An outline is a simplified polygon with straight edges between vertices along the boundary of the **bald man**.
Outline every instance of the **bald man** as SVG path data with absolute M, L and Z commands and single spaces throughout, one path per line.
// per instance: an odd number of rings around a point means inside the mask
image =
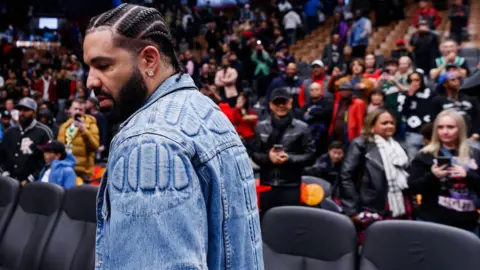
M 333 100 L 330 98 L 324 96 L 324 90 L 321 84 L 314 82 L 310 86 L 310 99 L 301 109 L 302 114 L 303 118 L 302 120 L 308 124 L 312 137 L 315 141 L 316 154 L 319 156 L 327 151 L 327 144 L 324 143 L 328 140 L 328 129 L 329 125 L 333 112 Z
M 267 90 L 266 101 L 270 101 L 270 95 L 272 91 L 278 88 L 285 88 L 293 98 L 293 103 L 294 109 L 298 109 L 298 96 L 301 86 L 301 80 L 298 79 L 296 75 L 297 73 L 297 67 L 295 63 L 289 63 L 286 68 L 285 73 L 280 75 L 272 81 Z

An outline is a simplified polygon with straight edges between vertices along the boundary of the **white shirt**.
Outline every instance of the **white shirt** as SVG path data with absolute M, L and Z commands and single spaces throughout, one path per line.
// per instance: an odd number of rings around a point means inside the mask
M 45 77 L 42 77 L 43 83 L 44 84 L 43 99 L 45 101 L 49 101 L 49 91 L 50 79 L 46 80 Z
M 45 182 L 48 183 L 49 181 L 49 177 L 51 170 L 51 168 L 47 169 L 43 175 L 42 180 L 41 178 L 41 182 Z
M 298 29 L 296 28 L 302 24 L 302 22 L 300 16 L 294 11 L 292 10 L 285 15 L 283 20 L 284 28 L 287 29 Z

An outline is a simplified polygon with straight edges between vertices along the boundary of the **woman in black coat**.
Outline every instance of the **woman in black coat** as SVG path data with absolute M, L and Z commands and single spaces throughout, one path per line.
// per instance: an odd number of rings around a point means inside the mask
M 449 109 L 440 113 L 435 120 L 431 142 L 418 153 L 410 166 L 408 183 L 412 193 L 423 195 L 418 215 L 420 220 L 429 221 L 452 226 L 477 233 L 478 217 L 477 209 L 480 191 L 480 173 L 478 165 L 480 161 L 480 151 L 469 146 L 467 142 L 467 129 L 464 118 L 460 113 L 453 109 Z
M 353 140 L 345 157 L 340 176 L 340 193 L 342 205 L 346 214 L 356 222 L 367 226 L 372 222 L 383 219 L 405 219 L 411 217 L 411 210 L 410 197 L 408 191 L 406 167 L 408 163 L 408 158 L 406 153 L 399 143 L 393 139 L 396 129 L 395 117 L 387 109 L 378 109 L 368 115 L 365 120 L 362 136 Z

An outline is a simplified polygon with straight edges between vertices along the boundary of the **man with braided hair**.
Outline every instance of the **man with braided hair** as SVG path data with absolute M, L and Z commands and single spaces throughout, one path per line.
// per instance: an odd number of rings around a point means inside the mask
M 173 39 L 160 13 L 155 9 L 127 4 L 123 4 L 92 19 L 88 27 L 84 42 L 84 60 L 90 67 L 87 86 L 93 89 L 102 107 L 110 107 L 115 120 L 122 122 L 118 133 L 112 141 L 108 165 L 101 184 L 98 196 L 98 216 L 96 250 L 96 269 L 167 269 L 171 270 L 202 269 L 231 269 L 248 270 L 263 269 L 260 230 L 254 180 L 248 156 L 234 128 L 214 103 L 199 92 L 190 76 L 184 73 L 174 51 Z

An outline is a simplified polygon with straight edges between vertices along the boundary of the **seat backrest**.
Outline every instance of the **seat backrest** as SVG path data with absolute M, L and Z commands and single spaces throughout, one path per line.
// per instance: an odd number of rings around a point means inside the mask
M 331 184 L 327 181 L 321 178 L 310 176 L 302 176 L 302 182 L 306 184 L 317 184 L 321 186 L 323 188 L 324 192 L 324 196 L 326 197 L 330 196 L 331 186 Z
M 342 208 L 337 204 L 335 202 L 328 198 L 324 198 L 320 204 L 320 208 L 326 210 L 331 211 L 336 213 L 340 213 L 342 212 Z
M 0 269 L 3 267 L 9 269 L 34 269 L 40 263 L 41 253 L 45 246 L 56 222 L 62 204 L 64 192 L 63 188 L 57 185 L 46 183 L 36 182 L 26 185 L 21 191 L 18 204 L 0 242 Z
M 264 244 L 264 261 L 266 270 L 295 270 L 300 269 L 304 270 L 325 269 L 323 270 L 338 269 L 347 270 L 354 269 L 357 250 L 356 232 L 353 224 L 346 216 L 320 209 L 307 207 L 295 206 L 286 206 L 274 208 L 267 212 L 263 218 L 262 225 L 262 233 Z
M 0 176 L 0 240 L 5 230 L 7 225 L 11 218 L 12 214 L 17 202 L 17 198 L 19 189 L 19 182 L 16 180 L 11 178 Z
M 44 270 L 73 270 L 94 269 L 95 245 L 96 221 L 96 196 L 98 189 L 97 187 L 86 185 L 74 187 L 66 192 L 65 199 L 59 219 L 45 249 L 39 269 Z
M 470 232 L 455 228 L 427 222 L 413 221 L 381 221 L 375 223 L 368 228 L 366 232 L 360 265 L 360 270 L 402 270 L 406 269 L 413 270 L 437 269 L 448 270 L 469 270 L 480 269 L 480 241 L 477 236 Z

